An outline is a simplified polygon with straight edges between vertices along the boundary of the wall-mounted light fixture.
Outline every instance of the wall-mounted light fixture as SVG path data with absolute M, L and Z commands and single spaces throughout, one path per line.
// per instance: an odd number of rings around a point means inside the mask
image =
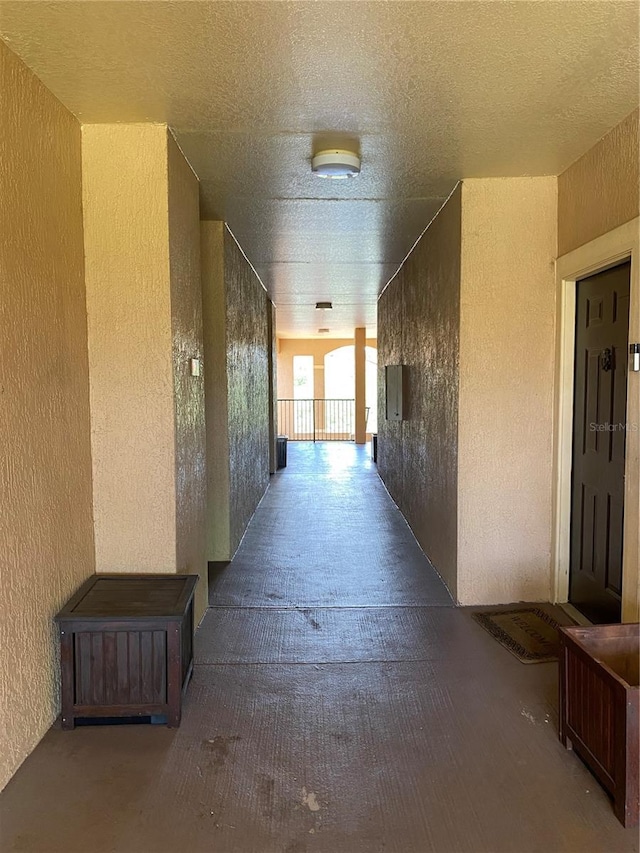
M 325 333 L 329 333 L 331 329 L 327 328 L 319 328 L 318 331 L 318 333 L 324 334 Z
M 316 303 L 315 307 L 319 310 L 332 309 L 332 302 L 328 301 L 320 301 Z

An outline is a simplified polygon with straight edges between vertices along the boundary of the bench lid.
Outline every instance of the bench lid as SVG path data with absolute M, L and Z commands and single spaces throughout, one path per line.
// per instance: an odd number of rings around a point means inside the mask
M 95 574 L 88 578 L 55 617 L 55 622 L 72 621 L 108 620 L 112 621 L 137 619 L 182 618 L 193 596 L 196 584 L 199 580 L 198 575 L 142 574 L 124 574 Z

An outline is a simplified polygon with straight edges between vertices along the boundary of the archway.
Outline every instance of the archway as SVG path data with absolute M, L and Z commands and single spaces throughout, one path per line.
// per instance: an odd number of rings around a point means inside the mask
M 325 398 L 330 399 L 353 399 L 355 394 L 355 345 L 346 345 L 333 350 L 325 355 L 324 367 Z M 371 434 L 377 432 L 377 351 L 375 347 L 365 346 L 365 402 L 368 412 L 366 431 Z

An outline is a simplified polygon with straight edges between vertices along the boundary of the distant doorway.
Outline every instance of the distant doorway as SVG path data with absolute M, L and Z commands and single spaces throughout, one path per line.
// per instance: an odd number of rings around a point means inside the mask
M 314 365 L 313 356 L 303 355 L 293 355 L 293 398 L 296 400 L 307 400 L 314 398 Z

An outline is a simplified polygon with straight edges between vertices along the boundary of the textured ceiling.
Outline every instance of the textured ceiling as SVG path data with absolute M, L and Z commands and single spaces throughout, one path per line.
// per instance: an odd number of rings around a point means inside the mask
M 638 3 L 589 0 L 367 2 L 258 2 L 178 2 L 77 0 L 62 2 L 0 0 L 0 35 L 82 122 L 168 122 L 201 180 L 203 217 L 226 219 L 277 304 L 279 333 L 294 336 L 316 332 L 319 322 L 314 301 L 329 298 L 337 307 L 322 318 L 336 336 L 348 336 L 356 324 L 375 332 L 375 298 L 458 179 L 466 177 L 558 174 L 638 104 Z M 352 181 L 328 182 L 310 175 L 311 150 L 351 138 L 362 152 L 362 174 Z

